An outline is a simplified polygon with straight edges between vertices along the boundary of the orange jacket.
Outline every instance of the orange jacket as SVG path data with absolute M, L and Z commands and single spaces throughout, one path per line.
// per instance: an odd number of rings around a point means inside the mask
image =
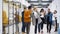
M 25 10 L 24 15 L 24 22 L 31 22 L 31 16 L 30 18 L 31 12 L 31 10 Z

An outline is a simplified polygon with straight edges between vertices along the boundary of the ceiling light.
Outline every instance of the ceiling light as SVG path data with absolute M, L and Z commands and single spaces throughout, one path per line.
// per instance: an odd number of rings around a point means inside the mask
M 41 0 L 44 1 L 50 1 L 48 0 Z

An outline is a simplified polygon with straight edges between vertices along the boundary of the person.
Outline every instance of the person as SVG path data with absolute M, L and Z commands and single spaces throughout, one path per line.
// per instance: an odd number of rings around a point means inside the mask
M 32 7 L 33 6 L 29 6 L 27 11 L 26 9 L 24 12 L 24 23 L 26 28 L 26 32 L 28 33 L 25 34 L 29 34 L 30 30 L 31 19 Z
M 54 32 L 58 31 L 57 30 L 57 12 L 58 11 L 54 10 L 53 17 L 53 22 L 55 26 L 55 31 Z
M 25 6 L 24 9 L 24 10 L 22 13 L 22 34 L 26 33 L 25 32 L 25 28 L 24 19 L 24 11 L 26 10 L 27 10 Z
M 18 16 L 17 12 L 15 12 L 15 21 L 16 29 L 16 33 L 20 32 L 19 31 L 19 25 L 18 27 L 19 21 L 19 14 Z
M 3 26 L 3 34 L 6 34 L 5 29 L 8 24 L 8 19 L 7 14 L 5 10 L 3 10 L 2 13 L 3 13 L 2 16 L 2 20 L 3 24 L 2 22 Z
M 41 9 L 40 14 L 40 18 L 42 19 L 41 26 L 41 33 L 43 33 L 43 28 L 44 20 L 44 16 L 45 12 L 44 14 L 44 9 Z
M 40 34 L 40 24 L 42 20 L 41 21 L 40 16 L 39 12 L 38 12 L 36 7 L 34 7 L 33 12 L 33 16 L 32 20 L 35 26 L 35 32 L 34 30 L 35 34 L 37 34 L 37 25 L 38 27 L 38 33 Z
M 47 20 L 47 34 L 49 32 L 50 34 L 52 22 L 52 13 L 48 7 L 48 9 Z

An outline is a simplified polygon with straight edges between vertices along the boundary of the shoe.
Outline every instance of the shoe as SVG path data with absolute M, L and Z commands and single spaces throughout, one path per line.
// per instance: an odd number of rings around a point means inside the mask
M 25 34 L 25 32 L 22 32 L 22 34 Z
M 38 34 L 40 34 L 39 32 Z
M 57 30 L 53 31 L 56 32 L 57 32 Z
M 58 31 L 53 31 L 56 32 Z
M 48 31 L 47 32 L 48 34 Z
M 51 33 L 50 30 L 49 33 Z
M 43 31 L 41 31 L 41 34 L 43 34 Z
M 35 34 L 37 34 L 36 32 Z

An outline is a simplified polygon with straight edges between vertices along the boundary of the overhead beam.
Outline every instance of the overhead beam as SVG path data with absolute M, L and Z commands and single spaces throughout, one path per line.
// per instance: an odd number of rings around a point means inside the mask
M 51 3 L 53 1 L 40 1 L 43 3 Z
M 38 3 L 40 1 L 28 1 L 28 3 Z
M 36 5 L 35 4 L 31 4 L 31 5 L 36 6 L 49 6 L 49 4 L 44 5 L 40 4 Z
M 43 6 L 41 7 L 37 7 L 40 8 L 47 8 L 49 6 Z
M 36 1 L 31 1 L 31 0 L 27 2 L 32 3 L 40 3 L 38 2 L 45 3 L 50 3 L 54 0 L 44 1 L 40 0 Z
M 32 4 L 30 5 L 35 6 L 47 8 L 49 5 L 50 4 L 44 5 L 40 4 L 36 5 Z

